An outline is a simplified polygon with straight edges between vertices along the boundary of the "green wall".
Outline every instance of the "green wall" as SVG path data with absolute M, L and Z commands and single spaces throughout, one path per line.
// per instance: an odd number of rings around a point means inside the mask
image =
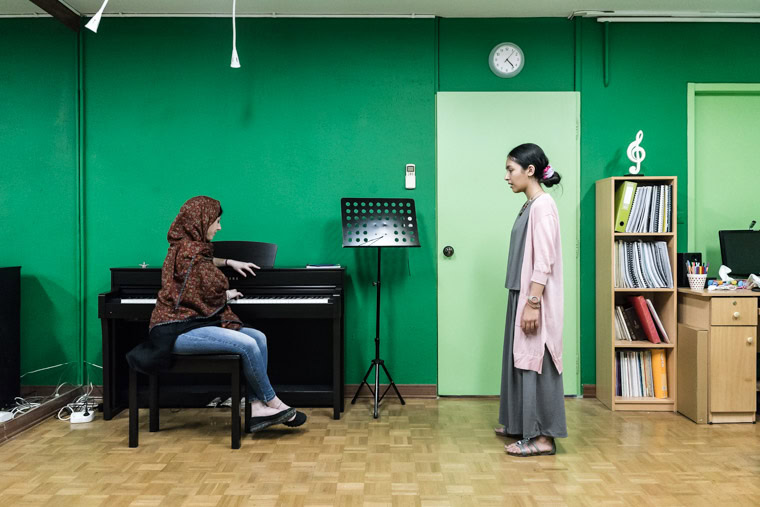
M 109 266 L 136 266 L 144 261 L 159 268 L 167 251 L 166 232 L 183 201 L 203 193 L 221 200 L 224 212 L 219 240 L 254 240 L 278 243 L 278 267 L 333 262 L 347 266 L 346 335 L 346 382 L 359 383 L 374 354 L 376 249 L 342 249 L 339 198 L 349 196 L 410 197 L 416 199 L 422 249 L 388 250 L 383 256 L 382 353 L 398 383 L 436 384 L 436 309 L 434 179 L 435 20 L 237 20 L 238 46 L 242 68 L 230 69 L 231 36 L 228 19 L 106 19 L 97 35 L 86 32 L 86 147 L 87 357 L 90 362 L 100 363 L 101 330 L 97 320 L 97 294 L 109 288 Z M 417 163 L 418 187 L 413 191 L 403 190 L 405 163 Z
M 691 82 L 760 82 L 760 26 L 748 24 L 613 24 L 608 32 L 609 86 L 604 85 L 604 26 L 592 20 L 536 19 L 340 20 L 238 19 L 238 45 L 243 68 L 229 69 L 230 41 L 229 19 L 120 19 L 108 18 L 97 35 L 84 32 L 85 120 L 84 154 L 86 233 L 85 266 L 86 360 L 100 365 L 100 329 L 96 313 L 96 295 L 108 288 L 108 267 L 147 263 L 159 267 L 166 249 L 165 232 L 183 200 L 201 192 L 221 199 L 226 210 L 220 239 L 253 239 L 280 243 L 278 265 L 302 265 L 308 262 L 338 262 L 348 267 L 346 379 L 358 383 L 374 350 L 374 252 L 341 249 L 337 205 L 339 197 L 350 194 L 410 196 L 417 200 L 424 247 L 418 250 L 390 252 L 384 256 L 383 352 L 398 383 L 436 383 L 436 286 L 434 238 L 435 91 L 581 91 L 581 382 L 594 384 L 594 181 L 627 171 L 626 147 L 639 129 L 644 129 L 645 174 L 679 176 L 679 246 L 686 248 L 686 83 Z M 78 357 L 76 242 L 77 207 L 76 36 L 51 20 L 1 20 L 4 43 L 0 49 L 0 142 L 2 146 L 2 238 L 12 238 L 13 248 L 0 249 L 0 265 L 24 264 L 24 370 Z M 509 39 L 525 50 L 526 68 L 515 79 L 503 80 L 490 74 L 486 59 L 494 44 Z M 403 191 L 401 173 L 406 162 L 417 163 L 418 189 Z
M 79 332 L 77 274 L 77 47 L 75 34 L 52 19 L 40 20 L 3 20 L 0 25 L 0 184 L 0 266 L 22 266 L 21 295 L 21 374 L 50 366 L 65 365 L 23 377 L 25 385 L 49 385 L 63 382 L 76 383 L 79 370 Z
M 603 85 L 603 25 L 584 19 L 582 29 L 582 160 L 581 211 L 583 222 L 581 230 L 581 276 L 582 280 L 581 333 L 582 383 L 595 383 L 594 238 L 595 195 L 593 183 L 598 179 L 622 174 L 631 165 L 626 155 L 626 148 L 640 128 L 644 133 L 642 145 L 647 152 L 642 171 L 646 175 L 674 175 L 678 177 L 678 251 L 687 250 L 687 86 L 688 82 L 760 82 L 760 66 L 756 57 L 760 49 L 760 24 L 614 24 L 609 26 L 609 87 Z
M 439 19 L 439 91 L 572 91 L 574 84 L 574 24 L 566 19 Z M 516 42 L 521 48 L 525 56 L 525 66 L 518 76 L 508 79 L 499 78 L 492 73 L 488 64 L 488 57 L 492 48 L 499 42 Z

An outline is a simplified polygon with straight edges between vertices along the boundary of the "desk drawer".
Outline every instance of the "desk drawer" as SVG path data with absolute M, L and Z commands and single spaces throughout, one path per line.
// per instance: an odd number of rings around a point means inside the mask
M 757 302 L 755 298 L 751 297 L 713 297 L 711 303 L 711 325 L 726 325 L 751 326 L 757 324 Z

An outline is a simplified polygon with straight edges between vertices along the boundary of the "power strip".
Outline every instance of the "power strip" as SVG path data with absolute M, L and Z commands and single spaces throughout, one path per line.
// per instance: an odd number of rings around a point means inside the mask
M 0 423 L 3 422 L 13 419 L 13 413 L 8 411 L 0 411 Z
M 75 423 L 83 423 L 92 422 L 94 418 L 94 411 L 90 411 L 86 413 L 86 416 L 84 411 L 73 411 L 70 418 L 70 423 L 74 424 Z

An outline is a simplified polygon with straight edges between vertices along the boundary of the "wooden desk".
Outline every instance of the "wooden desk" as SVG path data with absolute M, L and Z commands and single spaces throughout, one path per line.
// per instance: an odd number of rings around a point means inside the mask
M 724 291 L 697 291 L 683 288 L 678 290 L 678 344 L 679 358 L 678 397 L 678 411 L 699 423 L 755 422 L 757 387 L 756 375 L 758 322 L 758 300 L 760 293 L 746 290 Z

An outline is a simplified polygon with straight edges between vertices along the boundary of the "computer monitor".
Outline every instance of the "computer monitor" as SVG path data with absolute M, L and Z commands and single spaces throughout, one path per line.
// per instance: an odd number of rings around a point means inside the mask
M 721 230 L 719 234 L 722 264 L 727 266 L 732 270 L 731 276 L 735 278 L 746 278 L 751 274 L 760 275 L 760 231 L 744 230 Z

